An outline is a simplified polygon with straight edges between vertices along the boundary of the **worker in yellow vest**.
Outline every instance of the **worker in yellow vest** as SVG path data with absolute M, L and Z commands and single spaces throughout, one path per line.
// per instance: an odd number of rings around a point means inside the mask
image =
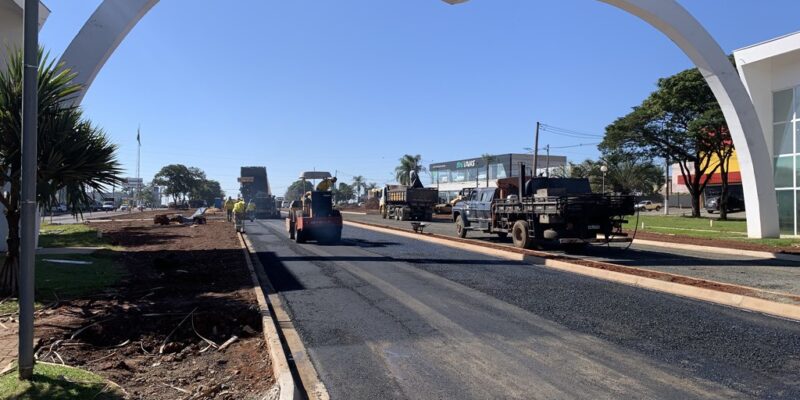
M 252 223 L 253 222 L 255 218 L 256 208 L 255 202 L 251 199 L 247 204 L 246 209 L 248 219 L 250 219 Z
M 246 217 L 246 204 L 243 199 L 240 198 L 234 205 L 233 210 L 236 231 L 244 233 L 244 224 Z
M 224 204 L 224 208 L 226 212 L 227 217 L 227 221 L 230 222 L 232 221 L 233 213 L 233 209 L 236 202 L 229 196 L 227 200 L 226 200 Z

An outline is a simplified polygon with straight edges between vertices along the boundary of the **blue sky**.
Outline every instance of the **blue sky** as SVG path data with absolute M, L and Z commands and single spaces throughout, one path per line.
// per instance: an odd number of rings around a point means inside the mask
M 274 191 L 280 195 L 303 169 L 337 170 L 345 182 L 357 174 L 380 184 L 391 181 L 393 170 L 402 154 L 421 154 L 426 164 L 494 153 L 522 152 L 532 145 L 535 122 L 601 135 L 605 126 L 640 102 L 654 87 L 655 80 L 692 66 L 686 56 L 659 32 L 629 14 L 597 1 L 474 0 L 454 7 L 437 0 L 373 0 L 259 1 L 163 0 L 144 17 L 115 52 L 95 80 L 82 104 L 88 117 L 104 128 L 119 148 L 119 158 L 131 177 L 135 174 L 137 125 L 142 129 L 142 175 L 148 182 L 163 164 L 180 163 L 201 168 L 234 196 L 238 190 L 236 179 L 241 165 L 266 165 Z M 728 51 L 799 30 L 796 0 L 747 0 L 683 0 L 684 4 Z M 45 0 L 52 12 L 39 39 L 53 54 L 60 55 L 100 1 Z M 597 155 L 593 145 L 557 151 L 575 162 Z M 539 145 L 564 146 L 594 141 L 543 134 Z

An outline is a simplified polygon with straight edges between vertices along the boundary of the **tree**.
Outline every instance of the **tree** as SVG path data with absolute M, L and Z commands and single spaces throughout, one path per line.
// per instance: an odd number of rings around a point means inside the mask
M 70 83 L 76 74 L 56 63 L 40 50 L 39 55 L 38 92 L 37 201 L 41 207 L 48 208 L 56 202 L 56 193 L 64 188 L 68 208 L 76 216 L 93 201 L 89 193 L 93 191 L 102 191 L 108 186 L 121 183 L 119 176 L 121 170 L 115 156 L 116 146 L 110 143 L 102 130 L 83 117 L 80 108 L 64 107 L 65 101 L 79 90 L 80 86 Z M 5 208 L 5 216 L 8 224 L 7 253 L 0 274 L 0 289 L 6 294 L 16 294 L 19 269 L 21 172 L 21 126 L 23 57 L 21 51 L 11 52 L 5 71 L 0 71 L 0 187 L 8 187 L 8 191 L 0 191 L 0 202 Z
M 363 176 L 354 176 L 353 179 L 352 187 L 356 192 L 359 200 L 361 197 L 362 189 L 366 189 L 366 182 Z
M 140 195 L 140 199 L 144 202 L 145 206 L 152 207 L 156 206 L 160 204 L 160 199 L 156 199 L 156 185 L 152 183 L 145 185 L 141 188 Z
M 603 184 L 603 174 L 600 168 L 605 164 L 608 169 L 605 178 L 605 188 L 612 188 L 613 191 L 628 194 L 639 194 L 643 196 L 650 196 L 656 193 L 664 184 L 664 178 L 659 168 L 649 160 L 628 155 L 610 154 L 599 160 L 585 160 L 579 164 L 571 164 L 569 176 L 575 178 L 588 178 L 593 192 L 601 192 Z
M 489 187 L 489 178 L 490 172 L 489 174 L 490 164 L 495 161 L 495 157 L 493 155 L 486 153 L 485 153 L 481 156 L 485 164 L 486 168 L 486 187 Z
M 313 185 L 309 181 L 297 180 L 290 185 L 287 189 L 285 194 L 285 198 L 289 201 L 296 200 L 300 200 L 303 194 L 313 189 Z
M 190 193 L 190 199 L 197 200 L 202 200 L 206 202 L 206 204 L 214 204 L 214 198 L 224 198 L 225 194 L 221 187 L 220 183 L 215 180 L 203 179 L 198 181 Z
M 659 80 L 655 91 L 629 114 L 618 119 L 606 128 L 606 134 L 600 148 L 602 152 L 621 152 L 651 158 L 657 157 L 675 162 L 680 170 L 692 199 L 692 216 L 700 217 L 700 198 L 709 180 L 709 176 L 719 168 L 719 164 L 711 163 L 717 146 L 724 141 L 712 139 L 716 137 L 721 138 L 723 132 L 714 115 L 722 115 L 717 102 L 701 73 L 696 69 L 689 69 L 667 78 L 663 78 Z
M 352 199 L 354 194 L 353 186 L 349 185 L 344 182 L 340 182 L 337 188 L 333 190 L 333 195 L 337 201 L 346 201 Z
M 197 184 L 199 179 L 196 167 L 194 170 L 182 164 L 171 164 L 161 168 L 161 169 L 155 176 L 153 180 L 154 184 L 164 187 L 164 194 L 172 197 L 174 202 L 177 204 L 179 200 L 185 200 L 192 190 L 197 188 Z M 204 174 L 201 176 L 204 178 Z
M 709 145 L 717 159 L 721 180 L 721 188 L 719 201 L 720 219 L 727 220 L 727 208 L 729 193 L 729 173 L 730 161 L 735 151 L 728 127 L 721 110 L 719 107 L 714 107 L 706 112 L 699 118 L 693 122 L 696 129 L 706 132 Z
M 426 170 L 421 164 L 422 157 L 418 154 L 414 155 L 407 154 L 399 159 L 400 165 L 395 168 L 395 176 L 399 183 L 403 185 L 410 185 L 410 172 L 413 171 L 417 174 Z

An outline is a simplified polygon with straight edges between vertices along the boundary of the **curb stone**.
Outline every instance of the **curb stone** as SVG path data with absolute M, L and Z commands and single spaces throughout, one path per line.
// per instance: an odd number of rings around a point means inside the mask
M 634 239 L 634 244 L 691 251 L 708 252 L 730 255 L 756 257 L 770 259 L 775 259 L 800 262 L 800 255 L 752 250 L 736 249 L 732 248 L 687 244 L 683 243 L 663 242 L 641 239 Z
M 273 375 L 279 389 L 278 400 L 286 400 L 301 399 L 302 397 L 294 381 L 277 329 L 275 316 L 271 312 L 252 262 L 248 249 L 242 234 L 236 235 L 239 239 L 240 243 L 253 284 L 253 289 L 255 293 L 262 318 L 263 335 L 268 347 L 270 357 L 273 368 Z

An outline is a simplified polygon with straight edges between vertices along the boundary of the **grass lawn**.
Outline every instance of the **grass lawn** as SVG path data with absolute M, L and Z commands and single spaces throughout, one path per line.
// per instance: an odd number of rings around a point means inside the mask
M 39 362 L 34 366 L 34 375 L 32 381 L 19 381 L 16 369 L 8 372 L 0 377 L 0 399 L 35 399 L 39 400 L 52 399 L 62 399 L 67 400 L 76 399 L 122 399 L 123 397 L 115 385 L 111 384 L 103 378 L 90 372 L 72 367 Z
M 117 260 L 119 256 L 107 251 L 103 251 L 92 254 L 84 255 L 37 255 L 35 278 L 37 307 L 52 302 L 57 299 L 67 299 L 98 292 L 116 283 L 124 275 L 124 270 Z M 18 304 L 15 299 L 7 299 L 0 304 L 0 314 L 18 311 Z M 71 264 L 61 264 L 45 261 L 54 259 L 59 260 L 69 260 L 88 261 L 92 263 L 87 265 Z
M 642 231 L 642 223 L 644 223 L 644 231 L 648 232 L 711 239 L 736 240 L 775 247 L 788 247 L 800 243 L 800 239 L 785 238 L 771 239 L 750 239 L 746 237 L 747 230 L 746 221 L 740 220 L 734 220 L 722 221 L 715 218 L 712 225 L 709 218 L 692 218 L 680 216 L 648 215 L 644 213 L 639 215 L 638 230 Z M 632 230 L 637 223 L 636 216 L 628 217 L 628 223 L 623 227 L 628 230 Z
M 44 224 L 40 227 L 39 247 L 47 248 L 60 247 L 100 247 L 113 248 L 108 239 L 103 237 L 99 239 L 98 232 L 96 229 L 84 224 L 66 224 L 62 225 Z

